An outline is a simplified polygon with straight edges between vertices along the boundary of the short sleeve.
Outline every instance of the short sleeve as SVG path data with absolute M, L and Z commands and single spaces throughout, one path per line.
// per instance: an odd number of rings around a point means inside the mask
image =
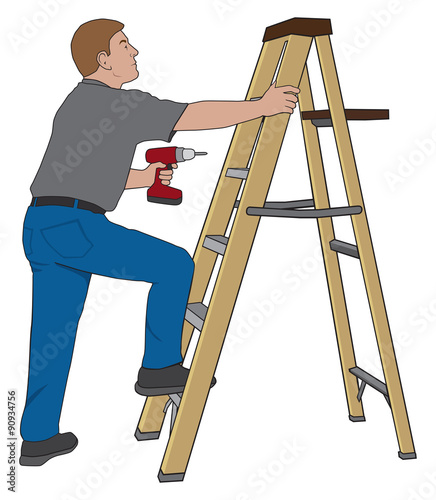
M 135 90 L 126 90 L 126 108 L 128 107 L 129 111 L 126 110 L 123 126 L 128 127 L 128 131 L 131 136 L 135 138 L 137 143 L 149 140 L 160 140 L 170 142 L 175 133 L 174 127 L 186 108 L 188 104 L 166 100 L 162 100 L 155 97 L 146 92 Z

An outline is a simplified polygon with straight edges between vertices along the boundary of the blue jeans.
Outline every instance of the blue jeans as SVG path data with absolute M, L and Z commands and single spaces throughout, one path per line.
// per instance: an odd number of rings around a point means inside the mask
M 142 366 L 155 369 L 181 363 L 181 334 L 194 266 L 192 259 L 184 249 L 135 230 L 128 229 L 110 222 L 104 215 L 77 208 L 54 206 L 29 207 L 24 221 L 23 240 L 24 250 L 33 270 L 33 303 L 27 398 L 21 424 L 21 433 L 24 440 L 33 441 L 48 439 L 59 432 L 59 421 L 67 379 L 70 367 L 78 324 L 83 308 L 92 274 L 152 283 L 147 305 L 145 336 L 145 351 Z

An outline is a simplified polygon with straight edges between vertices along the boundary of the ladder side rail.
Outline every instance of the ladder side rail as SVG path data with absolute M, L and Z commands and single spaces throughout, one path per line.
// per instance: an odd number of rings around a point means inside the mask
M 342 280 L 338 256 L 330 247 L 330 241 L 335 239 L 334 227 L 331 217 L 317 220 L 331 305 L 335 328 L 338 348 L 341 364 L 343 381 L 345 389 L 350 421 L 361 421 L 365 420 L 362 404 L 357 398 L 359 388 L 356 377 L 349 370 L 355 366 L 356 362 Z M 302 119 L 303 134 L 315 207 L 319 209 L 329 208 L 330 204 L 318 133 L 317 128 L 310 121 Z M 301 115 L 306 111 L 312 111 L 314 106 L 307 66 L 303 74 L 300 86 L 300 111 Z
M 319 58 L 339 156 L 342 171 L 349 204 L 362 206 L 362 213 L 351 217 L 372 317 L 384 375 L 390 399 L 393 418 L 400 450 L 399 454 L 401 458 L 414 458 L 415 452 L 396 359 L 382 291 L 364 204 L 347 122 L 345 115 L 343 101 L 329 35 L 315 37 Z
M 242 181 L 226 177 L 227 168 L 242 167 L 246 169 L 262 119 L 258 119 L 237 125 L 223 166 L 222 170 L 194 255 L 195 270 L 188 303 L 202 302 L 218 255 L 201 247 L 207 234 L 224 234 L 228 225 Z M 277 39 L 264 43 L 246 96 L 246 100 L 262 95 L 270 87 L 286 39 Z M 168 396 L 154 396 L 146 399 L 138 424 L 136 434 L 137 439 L 155 439 L 159 436 L 165 415 L 163 409 L 168 400 Z M 183 358 L 187 351 L 194 328 L 189 322 L 185 321 L 183 327 L 181 351 Z
M 166 480 L 165 476 L 178 478 L 185 473 L 197 433 L 210 387 L 210 382 L 215 371 L 248 259 L 260 218 L 246 215 L 246 208 L 254 204 L 264 205 L 289 118 L 288 114 L 279 114 L 265 119 L 253 159 L 250 173 L 242 195 L 239 207 L 214 289 L 201 335 L 195 353 L 187 383 L 168 444 L 159 475 L 160 480 Z M 306 61 L 312 38 L 290 35 L 277 80 L 277 86 L 288 84 L 298 86 Z

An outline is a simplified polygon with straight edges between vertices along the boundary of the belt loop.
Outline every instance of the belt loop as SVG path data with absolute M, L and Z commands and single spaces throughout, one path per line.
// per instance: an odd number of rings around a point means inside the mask
M 78 206 L 78 204 L 79 200 L 77 199 L 75 199 L 74 202 L 73 208 L 77 208 Z
M 38 198 L 36 196 L 34 199 L 34 203 L 33 201 L 32 206 L 36 207 L 36 203 Z

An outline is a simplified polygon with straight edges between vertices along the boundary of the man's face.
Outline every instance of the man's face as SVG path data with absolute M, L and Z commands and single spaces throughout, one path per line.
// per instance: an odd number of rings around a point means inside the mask
M 110 40 L 110 54 L 107 60 L 111 67 L 113 75 L 121 79 L 122 83 L 127 83 L 137 78 L 139 74 L 136 67 L 136 62 L 134 58 L 139 52 L 134 47 L 130 45 L 128 40 L 122 31 L 118 31 Z

